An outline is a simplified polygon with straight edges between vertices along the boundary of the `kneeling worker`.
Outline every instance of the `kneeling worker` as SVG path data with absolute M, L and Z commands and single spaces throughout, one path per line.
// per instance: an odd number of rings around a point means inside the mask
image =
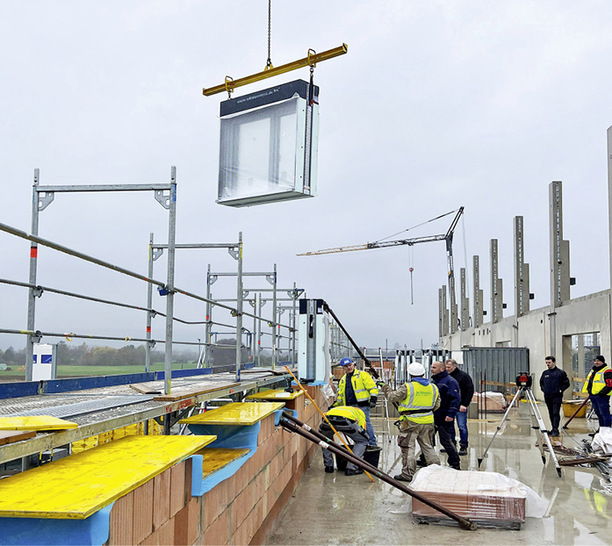
M 350 449 L 356 457 L 362 458 L 366 450 L 368 443 L 368 436 L 365 429 L 366 425 L 366 421 L 364 412 L 358 408 L 347 406 L 338 406 L 330 409 L 326 414 L 330 422 L 337 431 L 343 433 L 355 443 Z M 322 448 L 323 457 L 326 473 L 334 473 L 334 466 L 333 455 L 329 450 Z M 328 423 L 324 420 L 319 427 L 319 432 L 328 438 L 333 439 L 334 432 Z M 348 476 L 362 474 L 363 470 L 352 463 L 347 461 L 347 465 L 345 473 Z
M 401 417 L 397 423 L 399 428 L 398 443 L 402 453 L 402 473 L 394 476 L 395 480 L 410 482 L 416 470 L 416 443 L 417 441 L 427 464 L 440 464 L 440 460 L 434 449 L 434 437 L 435 433 L 433 412 L 440 407 L 440 396 L 437 386 L 425 378 L 425 369 L 420 363 L 413 363 L 408 366 L 410 381 L 399 387 L 395 392 L 386 384 L 382 385 L 383 392 L 389 401 L 399 403 L 398 408 Z

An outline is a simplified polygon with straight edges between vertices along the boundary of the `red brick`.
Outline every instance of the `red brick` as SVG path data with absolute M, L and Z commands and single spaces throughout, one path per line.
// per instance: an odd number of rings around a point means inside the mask
M 184 508 L 177 513 L 173 519 L 174 523 L 174 544 L 180 546 L 189 546 L 195 542 L 200 535 L 200 506 L 196 498 L 193 498 Z
M 170 470 L 170 500 L 169 505 L 170 513 L 170 517 L 172 517 L 185 506 L 185 462 L 181 462 L 174 466 Z
M 229 529 L 228 512 L 225 511 L 205 529 L 202 532 L 203 544 L 210 545 L 223 545 L 228 543 L 229 535 Z
M 158 545 L 162 546 L 166 546 L 171 545 L 175 543 L 174 530 L 174 523 L 171 519 L 158 529 L 156 533 L 159 539 Z
M 188 458 L 185 462 L 185 504 L 187 505 L 190 501 L 192 497 L 191 492 L 193 458 Z
M 215 520 L 222 512 L 226 510 L 230 502 L 230 490 L 234 495 L 234 490 L 230 479 L 223 481 L 203 496 L 203 525 L 207 526 Z
M 154 489 L 153 494 L 153 525 L 154 529 L 161 527 L 164 523 L 168 521 L 170 517 L 170 507 L 169 503 L 170 495 L 170 482 L 171 478 L 170 474 L 170 470 L 166 470 L 166 471 L 155 477 L 153 481 L 153 485 Z
M 108 545 L 130 545 L 134 544 L 133 535 L 133 491 L 118 499 L 113 505 L 110 516 Z
M 150 480 L 133 491 L 134 498 L 133 503 L 133 540 L 136 545 L 149 536 L 153 531 L 153 480 Z

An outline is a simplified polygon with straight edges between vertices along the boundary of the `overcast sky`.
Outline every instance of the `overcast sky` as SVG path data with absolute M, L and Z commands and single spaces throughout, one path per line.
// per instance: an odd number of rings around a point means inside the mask
M 507 316 L 513 313 L 512 227 L 514 215 L 525 216 L 525 257 L 531 268 L 532 309 L 549 305 L 548 186 L 552 180 L 563 180 L 564 236 L 570 240 L 571 275 L 577 277 L 572 298 L 609 287 L 606 130 L 612 124 L 611 5 L 610 1 L 444 1 L 426 0 L 273 2 L 272 10 L 272 63 L 279 65 L 305 57 L 309 47 L 319 52 L 348 43 L 349 54 L 318 64 L 314 82 L 320 86 L 320 133 L 316 198 L 236 209 L 216 204 L 219 155 L 219 104 L 226 96 L 203 97 L 202 88 L 221 84 L 227 74 L 235 79 L 264 69 L 267 56 L 267 2 L 263 0 L 224 2 L 167 0 L 89 2 L 81 0 L 28 1 L 0 0 L 0 154 L 1 222 L 30 233 L 33 171 L 39 167 L 42 185 L 168 183 L 172 164 L 178 168 L 177 243 L 234 242 L 243 231 L 245 271 L 271 271 L 277 263 L 279 288 L 291 288 L 295 281 L 310 297 L 325 299 L 361 346 L 429 346 L 438 337 L 438 291 L 448 276 L 443 242 L 316 257 L 296 257 L 299 252 L 377 241 L 464 205 L 466 212 L 455 233 L 456 276 L 476 253 L 481 257 L 481 284 L 489 310 L 489 239 L 498 237 Z M 40 217 L 40 236 L 146 275 L 149 232 L 161 243 L 167 242 L 167 212 L 147 193 L 59 194 Z M 37 302 L 37 330 L 144 338 L 144 314 L 70 300 L 47 293 Z M 146 286 L 41 247 L 38 284 L 145 306 Z M 176 286 L 204 295 L 207 264 L 216 272 L 235 271 L 235 262 L 223 251 L 177 251 Z M 0 232 L 1 278 L 28 282 L 29 243 Z M 25 329 L 27 290 L 0 284 L 0 328 Z M 204 307 L 177 295 L 176 315 L 186 320 L 203 320 Z M 452 215 L 397 236 L 412 237 L 446 232 Z M 239 95 L 308 76 L 307 68 L 235 92 Z M 213 297 L 235 298 L 234 280 L 226 278 L 214 285 Z M 191 342 L 203 337 L 202 327 L 176 327 L 175 339 Z M 0 347 L 24 346 L 24 337 L 0 334 Z M 153 327 L 154 338 L 164 338 L 165 319 L 157 317 Z M 264 279 L 246 279 L 245 289 L 267 288 Z M 164 258 L 156 261 L 154 278 L 165 281 Z M 414 267 L 414 305 L 411 301 L 409 267 Z M 164 299 L 155 295 L 154 308 L 165 311 Z

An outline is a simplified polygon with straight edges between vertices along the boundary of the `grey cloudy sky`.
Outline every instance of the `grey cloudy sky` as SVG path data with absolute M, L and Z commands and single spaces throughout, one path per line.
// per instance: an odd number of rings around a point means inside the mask
M 378 240 L 464 205 L 466 214 L 455 235 L 456 272 L 476 254 L 481 256 L 481 282 L 488 310 L 489 239 L 498 238 L 507 314 L 513 313 L 512 218 L 523 214 L 535 309 L 548 304 L 548 184 L 562 179 L 566 238 L 571 241 L 571 275 L 578 278 L 572 297 L 608 288 L 606 128 L 612 124 L 612 72 L 610 68 L 612 5 L 607 1 L 349 1 L 273 2 L 272 59 L 275 66 L 304 57 L 309 47 L 319 52 L 348 43 L 349 54 L 320 64 L 314 74 L 320 89 L 319 191 L 317 198 L 238 209 L 216 205 L 220 95 L 204 98 L 200 89 L 263 70 L 267 55 L 267 1 L 220 2 L 168 0 L 87 2 L 74 0 L 36 1 L 0 0 L 0 187 L 2 191 L 2 222 L 29 232 L 33 170 L 40 167 L 42 184 L 168 183 L 171 165 L 177 166 L 178 198 L 177 242 L 231 242 L 243 231 L 245 271 L 270 271 L 276 262 L 280 287 L 303 286 L 310 297 L 325 298 L 361 346 L 428 345 L 438 340 L 437 295 L 448 274 L 443 243 L 316 257 L 295 257 L 298 252 Z M 145 274 L 150 231 L 158 242 L 167 242 L 167 214 L 148 194 L 61 194 L 41 215 L 40 236 Z M 46 331 L 144 337 L 144 315 L 45 295 L 38 303 L 36 328 Z M 40 250 L 38 283 L 144 306 L 146 286 L 46 249 Z M 222 251 L 178 251 L 176 286 L 204 295 L 207 263 L 216 271 L 233 271 L 234 261 Z M 0 232 L 2 278 L 27 281 L 29 244 Z M 26 328 L 26 290 L 0 284 L 0 328 Z M 188 320 L 202 320 L 203 306 L 177 297 L 176 314 Z M 307 68 L 237 91 L 237 95 L 309 75 Z M 449 218 L 405 233 L 413 237 L 445 232 Z M 203 336 L 198 327 L 176 327 L 175 339 L 191 341 Z M 235 297 L 234 281 L 222 280 L 215 286 L 214 297 Z M 22 337 L 1 335 L 0 347 L 24 345 Z M 163 338 L 164 321 L 155 319 L 153 337 Z M 165 280 L 165 261 L 156 262 L 155 278 Z M 414 306 L 410 301 L 409 266 L 414 267 Z M 264 281 L 246 281 L 245 288 L 263 288 Z M 164 311 L 164 302 L 157 296 L 153 307 Z

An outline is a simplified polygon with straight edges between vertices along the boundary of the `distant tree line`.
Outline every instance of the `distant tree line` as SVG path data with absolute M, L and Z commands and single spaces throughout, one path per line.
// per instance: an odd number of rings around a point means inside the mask
M 70 344 L 63 340 L 57 343 L 57 360 L 59 365 L 92 366 L 108 366 L 145 365 L 145 345 L 127 345 L 118 349 L 106 346 L 89 346 L 84 342 L 78 345 Z M 226 365 L 236 363 L 235 338 L 220 339 L 210 350 L 210 360 L 213 365 Z M 18 367 L 25 365 L 25 349 L 16 349 L 11 346 L 5 350 L 0 349 L 0 363 Z M 191 348 L 183 351 L 173 350 L 173 360 L 180 362 L 196 362 L 198 358 L 198 349 Z M 151 362 L 163 362 L 165 358 L 165 352 L 162 345 L 162 349 L 155 349 L 151 350 Z M 250 351 L 246 348 L 242 348 L 242 363 L 250 362 Z M 270 358 L 265 356 L 261 359 L 266 361 Z

